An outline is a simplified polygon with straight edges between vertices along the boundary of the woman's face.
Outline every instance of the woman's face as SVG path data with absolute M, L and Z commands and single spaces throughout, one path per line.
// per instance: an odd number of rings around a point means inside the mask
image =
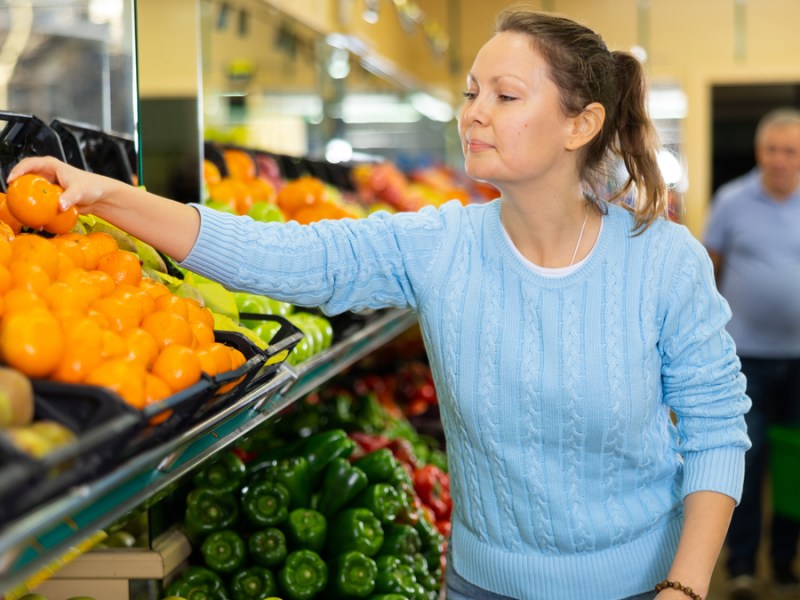
M 549 175 L 560 177 L 567 152 L 565 146 L 570 130 L 571 120 L 563 114 L 558 89 L 549 76 L 549 66 L 539 52 L 533 49 L 528 35 L 512 32 L 504 32 L 496 35 L 485 44 L 477 55 L 467 79 L 466 99 L 458 123 L 467 174 L 475 179 L 487 181 L 499 186 L 540 179 Z

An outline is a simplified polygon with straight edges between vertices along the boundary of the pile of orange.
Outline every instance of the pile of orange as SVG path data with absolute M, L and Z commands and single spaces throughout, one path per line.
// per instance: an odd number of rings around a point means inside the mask
M 21 233 L 8 240 L 0 234 L 0 361 L 29 376 L 74 384 L 98 385 L 111 389 L 131 405 L 140 409 L 195 384 L 203 371 L 212 376 L 238 368 L 246 359 L 240 351 L 215 340 L 213 314 L 196 301 L 174 295 L 163 283 L 142 276 L 142 268 L 137 255 L 120 249 L 111 234 L 98 232 L 83 234 L 71 232 L 48 238 L 32 233 Z M 161 413 L 156 419 L 166 418 L 169 414 Z
M 203 177 L 208 193 L 209 199 L 228 205 L 239 215 L 245 215 L 255 203 L 260 202 L 276 203 L 276 190 L 272 183 L 264 178 L 258 177 L 254 160 L 248 153 L 242 150 L 229 149 L 224 151 L 224 158 L 228 176 L 223 177 L 218 167 L 206 158 L 203 163 Z
M 330 199 L 327 189 L 322 181 L 309 175 L 305 175 L 288 182 L 279 190 L 277 197 L 277 203 L 287 220 L 293 220 L 302 224 L 306 224 L 324 219 L 355 218 L 356 214 Z

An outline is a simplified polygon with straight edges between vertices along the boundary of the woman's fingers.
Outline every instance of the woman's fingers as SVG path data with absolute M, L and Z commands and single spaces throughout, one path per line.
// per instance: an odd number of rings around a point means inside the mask
M 55 182 L 57 178 L 57 173 L 58 165 L 63 163 L 52 157 L 29 157 L 21 160 L 14 166 L 9 174 L 7 179 L 9 183 L 21 176 L 28 173 L 35 173 Z

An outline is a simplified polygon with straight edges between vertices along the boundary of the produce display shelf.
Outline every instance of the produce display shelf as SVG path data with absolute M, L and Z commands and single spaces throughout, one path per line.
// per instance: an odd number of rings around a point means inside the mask
M 269 419 L 283 409 L 372 351 L 382 346 L 414 325 L 417 318 L 410 310 L 390 309 L 376 314 L 358 330 L 335 344 L 326 351 L 294 367 L 284 363 L 269 381 L 246 392 L 229 406 L 212 414 L 173 437 L 126 460 L 105 475 L 69 490 L 65 495 L 47 502 L 0 529 L 0 596 L 29 580 L 69 549 L 170 488 L 208 459 Z

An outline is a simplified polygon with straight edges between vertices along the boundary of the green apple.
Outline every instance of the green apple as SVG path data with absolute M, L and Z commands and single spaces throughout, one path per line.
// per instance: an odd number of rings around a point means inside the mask
M 266 320 L 264 321 L 260 321 L 250 329 L 265 342 L 269 344 L 276 333 L 280 330 L 281 326 L 280 323 L 273 321 Z
M 271 304 L 268 299 L 264 296 L 243 292 L 232 292 L 239 312 L 241 313 L 271 314 Z M 253 319 L 240 319 L 240 322 L 245 326 L 251 329 L 262 321 Z
M 136 546 L 136 537 L 128 531 L 123 529 L 110 533 L 104 541 L 105 545 L 112 548 L 130 548 Z
M 294 311 L 294 306 L 290 303 L 282 301 L 267 297 L 270 305 L 270 314 L 278 315 L 285 317 Z
M 232 214 L 236 214 L 235 208 L 228 204 L 220 201 L 214 200 L 208 200 L 203 204 L 206 206 L 213 209 Z
M 311 319 L 314 321 L 322 334 L 322 348 L 327 349 L 332 345 L 334 332 L 331 323 L 325 316 L 316 314 L 310 314 Z
M 287 359 L 288 364 L 296 365 L 301 363 L 308 359 L 312 355 L 310 343 L 308 337 L 304 336 L 292 350 Z
M 266 222 L 285 222 L 285 217 L 282 211 L 276 205 L 269 202 L 255 202 L 247 213 L 247 215 L 257 221 Z
M 303 332 L 305 336 L 309 341 L 311 357 L 312 356 L 322 351 L 324 342 L 323 335 L 317 324 L 313 319 L 311 314 L 303 311 L 298 311 L 286 317 Z
M 28 593 L 18 599 L 20 600 L 48 600 L 47 597 L 41 594 L 35 593 Z

